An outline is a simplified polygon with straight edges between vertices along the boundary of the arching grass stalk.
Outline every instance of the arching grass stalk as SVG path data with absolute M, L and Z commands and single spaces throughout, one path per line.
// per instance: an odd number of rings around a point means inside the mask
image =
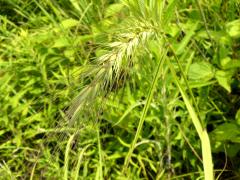
M 159 76 L 160 76 L 162 67 L 164 63 L 166 58 L 165 58 L 167 53 L 167 49 L 163 49 L 162 56 L 157 67 L 156 72 L 147 97 L 146 103 L 145 105 L 140 119 L 139 122 L 136 134 L 133 141 L 132 142 L 131 146 L 125 159 L 123 170 L 123 173 L 126 173 L 127 168 L 129 164 L 132 154 L 136 145 L 138 139 L 140 135 L 141 129 L 142 131 L 143 124 L 144 122 L 153 97 L 153 94 L 157 84 Z
M 68 180 L 68 172 L 69 158 L 69 154 L 71 150 L 71 144 L 76 134 L 75 132 L 73 135 L 71 135 L 69 139 L 67 144 L 65 153 L 64 166 L 64 178 L 62 179 L 67 180 Z
M 176 72 L 172 64 L 168 58 L 167 62 L 169 66 L 174 79 L 177 86 L 178 87 L 186 106 L 189 113 L 191 117 L 193 123 L 196 129 L 201 141 L 202 151 L 203 162 L 204 172 L 204 176 L 206 180 L 212 180 L 214 179 L 212 158 L 211 151 L 210 141 L 209 138 L 206 128 L 203 128 L 196 112 L 194 109 L 194 107 L 192 106 L 188 96 L 181 84 L 176 74 Z M 185 72 L 181 72 L 182 74 Z
M 93 144 L 89 144 L 85 146 L 81 151 L 79 155 L 78 161 L 77 164 L 74 175 L 73 178 L 74 176 L 74 180 L 78 180 L 80 167 L 82 162 L 85 151 Z

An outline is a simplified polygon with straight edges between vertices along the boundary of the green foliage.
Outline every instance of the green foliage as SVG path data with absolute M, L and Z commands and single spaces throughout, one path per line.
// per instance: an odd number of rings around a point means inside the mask
M 225 179 L 230 178 L 239 178 L 240 130 L 240 79 L 239 75 L 240 59 L 239 41 L 240 37 L 240 5 L 237 0 L 223 1 L 208 1 L 140 0 L 78 0 L 44 0 L 40 1 L 34 0 L 0 0 L 0 150 L 0 179 L 153 179 L 196 179 L 201 178 L 212 179 L 213 169 L 215 178 Z M 226 158 L 221 158 L 224 153 Z

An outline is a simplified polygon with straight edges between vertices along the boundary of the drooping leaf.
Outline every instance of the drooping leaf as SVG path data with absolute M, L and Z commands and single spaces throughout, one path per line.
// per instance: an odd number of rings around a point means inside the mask
M 240 126 L 234 123 L 224 123 L 224 124 L 217 126 L 217 127 L 211 134 L 215 140 L 220 141 L 226 141 L 239 142 L 240 144 Z
M 220 62 L 222 69 L 226 70 L 224 69 L 230 69 L 239 68 L 240 66 L 240 61 L 238 60 L 234 60 L 229 57 L 228 57 L 221 59 Z
M 63 37 L 63 38 L 56 39 L 53 46 L 51 47 L 56 48 L 66 47 L 70 45 L 70 43 L 67 39 Z
M 229 35 L 233 38 L 239 38 L 240 36 L 240 19 L 238 19 L 233 21 L 232 21 L 228 23 L 227 22 L 226 29 Z
M 191 80 L 196 81 L 202 81 L 206 82 L 210 80 L 214 77 L 214 68 L 210 63 L 206 62 L 197 62 L 199 63 L 194 63 L 191 65 L 190 66 L 188 74 L 188 78 Z
M 220 86 L 221 86 L 225 89 L 230 93 L 231 91 L 231 80 L 233 73 L 233 71 L 225 71 L 220 70 L 216 71 L 216 72 L 215 76 Z

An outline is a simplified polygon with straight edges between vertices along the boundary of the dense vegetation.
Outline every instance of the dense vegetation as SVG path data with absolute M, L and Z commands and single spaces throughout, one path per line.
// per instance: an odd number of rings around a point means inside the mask
M 119 179 L 240 179 L 240 77 L 239 73 L 240 61 L 240 2 L 236 0 L 186 0 L 182 1 L 164 0 L 0 0 L 0 179 Z

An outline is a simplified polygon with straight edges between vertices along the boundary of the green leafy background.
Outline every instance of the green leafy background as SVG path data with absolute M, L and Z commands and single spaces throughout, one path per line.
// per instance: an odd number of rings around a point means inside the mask
M 200 141 L 187 110 L 186 105 L 175 83 L 175 77 L 171 74 L 167 63 L 163 64 L 137 143 L 131 156 L 130 164 L 124 173 L 124 162 L 135 135 L 142 112 L 147 101 L 147 95 L 154 79 L 157 65 L 168 46 L 172 46 L 172 52 L 168 51 L 166 56 L 172 64 L 185 91 L 189 93 L 178 65 L 174 60 L 174 55 L 179 59 L 194 97 L 190 102 L 196 101 L 198 115 L 203 127 L 207 129 L 210 137 L 214 167 L 215 178 L 224 179 L 231 178 L 240 179 L 240 79 L 239 75 L 240 59 L 240 5 L 238 0 L 220 1 L 187 1 L 127 0 L 122 1 L 112 0 L 40 0 L 0 0 L 0 179 L 159 179 L 195 179 L 203 177 L 203 167 Z M 128 46 L 122 64 L 117 64 L 120 70 L 113 69 L 109 83 L 94 91 L 84 100 L 83 89 L 96 79 L 104 76 L 97 69 L 103 65 L 96 61 L 106 54 L 112 54 L 123 43 L 135 42 L 138 46 Z M 79 114 L 71 127 L 66 114 L 74 101 L 80 104 L 83 100 L 87 103 Z M 145 31 L 156 35 L 148 39 L 147 35 L 137 39 Z M 163 34 L 168 42 L 167 46 L 161 38 Z M 76 96 L 81 99 L 75 101 Z

